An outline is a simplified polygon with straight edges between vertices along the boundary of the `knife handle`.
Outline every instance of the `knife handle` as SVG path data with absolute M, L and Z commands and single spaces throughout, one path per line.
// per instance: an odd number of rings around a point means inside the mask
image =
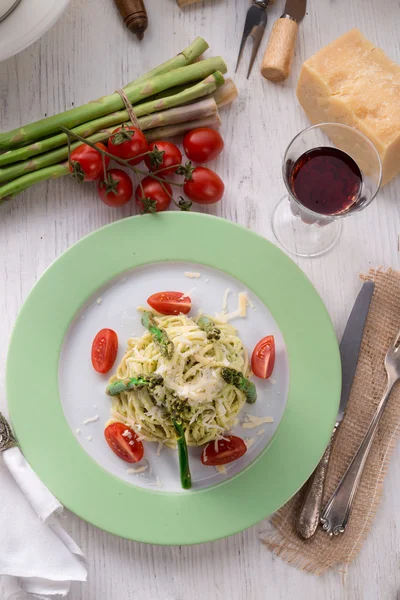
M 280 82 L 284 80 L 289 76 L 293 60 L 295 47 L 299 28 L 298 23 L 285 14 L 274 23 L 274 24 L 263 59 L 261 68 L 261 72 L 264 78 L 274 82 Z
M 128 29 L 133 33 L 141 40 L 143 37 L 144 32 L 147 28 L 148 24 L 148 19 L 147 14 L 143 0 L 115 0 L 115 3 Z
M 315 533 L 319 524 L 326 477 L 328 467 L 333 443 L 338 426 L 338 424 L 336 424 L 328 445 L 317 467 L 309 479 L 307 489 L 298 516 L 296 524 L 296 530 L 300 538 L 308 541 Z

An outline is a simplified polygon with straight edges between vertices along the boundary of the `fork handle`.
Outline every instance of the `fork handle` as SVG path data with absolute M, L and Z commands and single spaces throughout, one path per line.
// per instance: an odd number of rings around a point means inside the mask
M 323 529 L 332 537 L 344 532 L 350 516 L 355 496 L 372 443 L 395 381 L 389 381 L 385 392 L 379 404 L 366 434 L 355 455 L 338 485 L 323 511 L 320 519 Z
M 297 519 L 296 526 L 296 530 L 298 534 L 302 539 L 307 540 L 311 538 L 315 533 L 318 527 L 320 520 L 321 506 L 323 498 L 326 476 L 330 458 L 333 443 L 339 423 L 336 423 L 328 445 L 318 465 L 309 480 L 303 501 Z
M 280 82 L 284 80 L 289 76 L 293 60 L 299 25 L 285 14 L 274 23 L 274 24 L 263 59 L 261 68 L 261 72 L 264 78 L 274 82 Z

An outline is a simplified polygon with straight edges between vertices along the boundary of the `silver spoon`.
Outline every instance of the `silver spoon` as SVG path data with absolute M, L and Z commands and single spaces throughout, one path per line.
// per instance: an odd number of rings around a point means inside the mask
M 388 379 L 386 389 L 373 417 L 367 432 L 360 446 L 341 480 L 322 513 L 320 520 L 323 528 L 330 536 L 337 535 L 344 532 L 350 516 L 355 496 L 371 446 L 381 418 L 386 406 L 394 385 L 400 378 L 400 332 L 399 330 L 394 341 L 388 350 L 385 359 L 385 366 Z

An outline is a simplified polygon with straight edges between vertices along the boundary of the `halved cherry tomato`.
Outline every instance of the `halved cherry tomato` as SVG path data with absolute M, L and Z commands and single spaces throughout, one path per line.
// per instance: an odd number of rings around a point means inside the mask
M 224 142 L 222 137 L 219 132 L 214 129 L 207 127 L 201 127 L 188 132 L 184 137 L 183 142 L 183 147 L 188 158 L 193 161 L 199 163 L 205 163 L 217 157 L 222 151 L 224 147 Z
M 264 379 L 268 379 L 271 375 L 274 368 L 275 360 L 275 343 L 274 336 L 270 335 L 265 337 L 257 343 L 252 355 L 251 364 L 253 373 L 258 377 Z
M 98 332 L 93 341 L 92 346 L 91 356 L 93 368 L 100 373 L 107 373 L 112 367 L 116 358 L 118 350 L 118 338 L 116 332 L 110 329 L 103 329 Z
M 236 460 L 242 456 L 247 452 L 247 447 L 244 441 L 239 437 L 231 435 L 216 442 L 210 442 L 203 450 L 201 457 L 201 461 L 203 465 L 210 466 L 222 465 L 227 464 Z
M 151 308 L 163 315 L 177 315 L 181 313 L 188 314 L 191 309 L 191 300 L 188 296 L 184 296 L 181 292 L 168 291 L 166 292 L 156 293 L 150 296 L 147 301 Z
M 168 141 L 162 141 L 151 142 L 148 147 L 149 153 L 145 158 L 145 163 L 151 172 L 160 172 L 160 174 L 165 175 L 171 173 L 175 173 L 182 160 L 182 154 L 178 147 L 174 144 Z
M 146 153 L 148 149 L 148 144 L 144 134 L 141 130 L 132 126 L 123 126 L 114 130 L 114 131 L 108 142 L 108 149 L 110 153 L 117 157 L 124 159 L 128 159 L 133 158 L 129 162 L 130 165 L 136 165 L 143 161 L 144 157 L 142 155 Z
M 87 144 L 82 144 L 71 152 L 69 166 L 70 171 L 79 183 L 84 182 L 94 181 L 104 176 L 103 167 L 102 154 Z M 104 144 L 100 143 L 94 144 L 101 150 L 105 151 L 108 149 Z M 105 161 L 106 169 L 110 161 L 109 157 L 105 155 Z
M 129 463 L 134 463 L 138 462 L 143 458 L 144 450 L 142 442 L 137 439 L 137 435 L 134 430 L 120 422 L 114 422 L 107 426 L 104 432 L 105 438 L 109 446 L 118 457 Z

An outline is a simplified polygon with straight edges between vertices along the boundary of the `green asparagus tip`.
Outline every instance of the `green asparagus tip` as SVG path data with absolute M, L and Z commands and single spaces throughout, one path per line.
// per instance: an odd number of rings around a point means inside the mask
M 253 403 L 257 400 L 257 395 L 256 388 L 253 382 L 249 381 L 241 372 L 231 368 L 223 368 L 221 371 L 221 376 L 226 383 L 233 385 L 238 389 L 244 392 L 246 399 L 247 403 Z

